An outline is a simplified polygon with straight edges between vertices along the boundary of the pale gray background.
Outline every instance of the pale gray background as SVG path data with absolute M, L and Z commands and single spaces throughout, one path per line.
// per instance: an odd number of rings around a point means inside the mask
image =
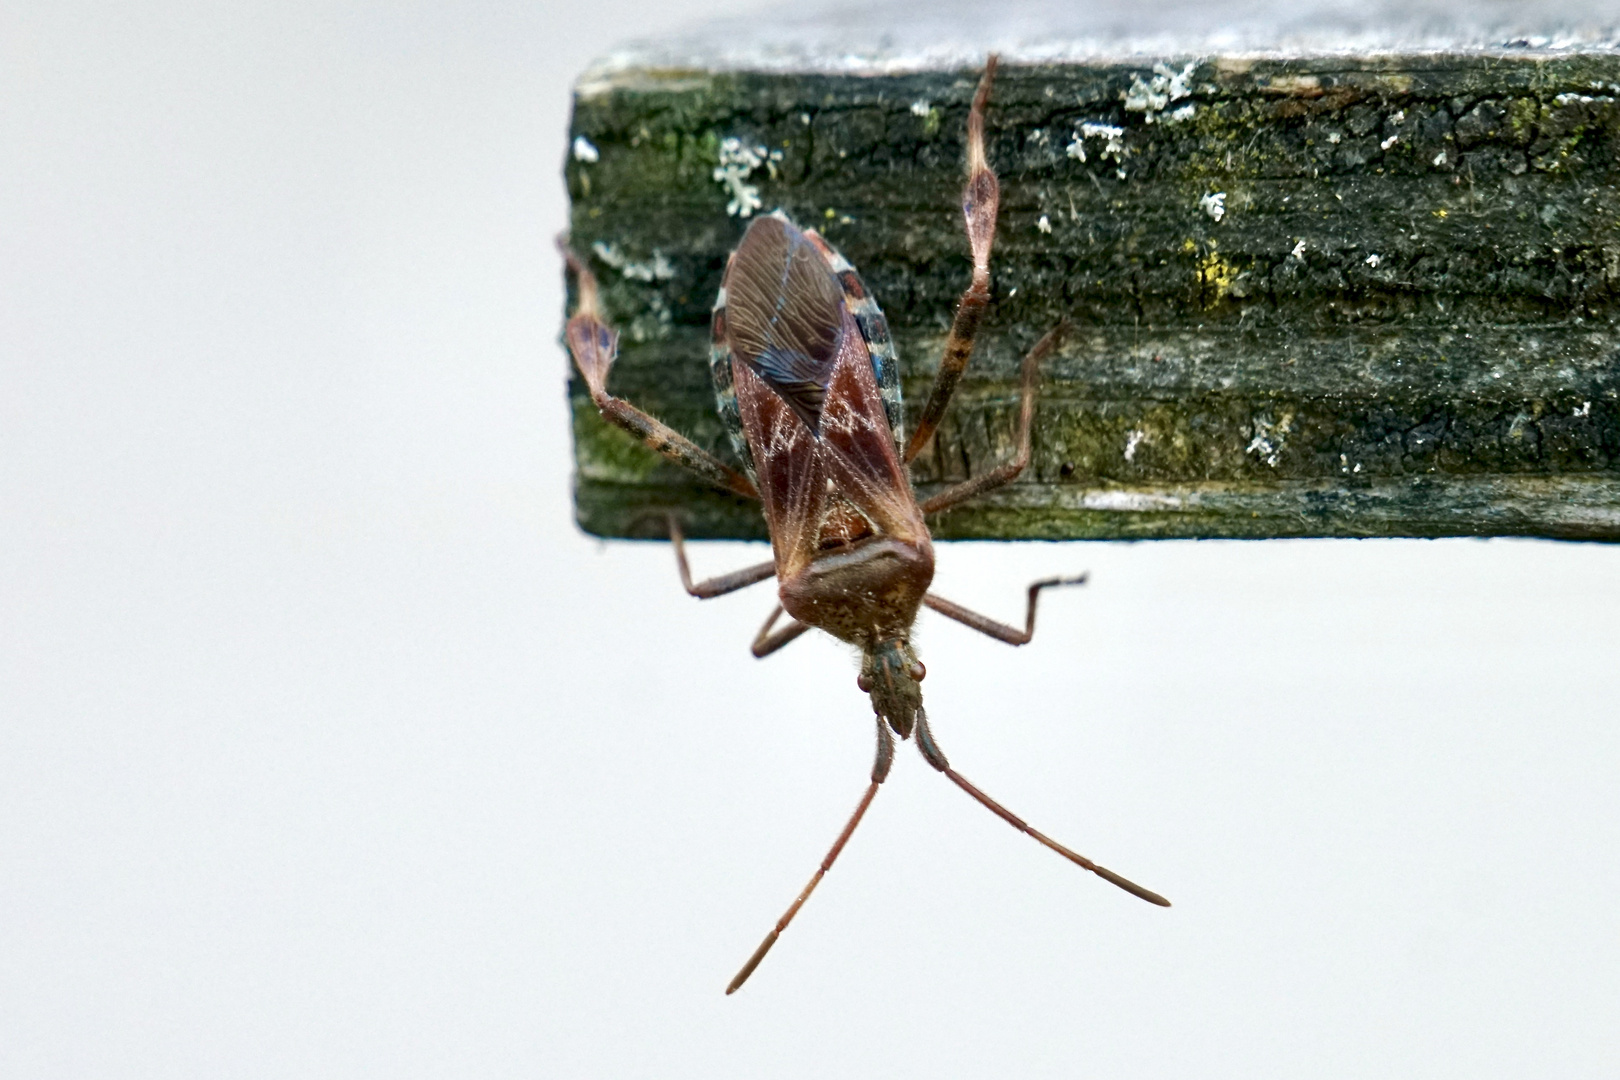
M 571 526 L 558 265 L 548 239 L 565 222 L 560 172 L 570 77 L 615 39 L 747 2 L 562 4 L 7 4 L 0 16 L 0 1074 L 9 1077 L 1612 1077 L 1620 1067 L 1620 743 L 1615 675 L 1620 550 L 1533 542 L 1192 543 L 942 548 L 939 583 L 948 596 L 1010 618 L 1030 577 L 1090 568 L 1094 585 L 1049 599 L 1036 643 L 1015 651 L 926 616 L 920 631 L 932 717 L 953 763 L 1051 833 L 1175 899 L 1168 912 L 1133 901 L 1013 833 L 906 753 L 843 861 L 743 994 L 720 990 L 813 868 L 866 781 L 871 720 L 843 650 L 809 638 L 765 663 L 745 651 L 770 597 L 762 590 L 701 605 L 679 592 L 665 545 L 598 544 Z M 703 545 L 700 573 L 761 558 L 759 547 Z

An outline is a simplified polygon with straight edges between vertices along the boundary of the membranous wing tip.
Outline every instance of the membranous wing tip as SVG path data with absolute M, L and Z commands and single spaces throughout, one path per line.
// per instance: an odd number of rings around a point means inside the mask
M 729 264 L 724 285 L 726 301 L 725 325 L 732 353 L 750 366 L 813 431 L 817 429 L 826 391 L 847 330 L 841 286 L 816 246 L 784 216 L 772 215 L 754 220 Z

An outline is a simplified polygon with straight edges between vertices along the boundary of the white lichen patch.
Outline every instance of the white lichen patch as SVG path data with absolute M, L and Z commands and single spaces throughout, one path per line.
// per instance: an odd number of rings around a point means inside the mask
M 918 99 L 910 104 L 910 112 L 923 121 L 922 127 L 925 135 L 931 137 L 939 131 L 942 121 L 942 115 L 939 109 L 925 99 Z
M 1135 454 L 1139 446 L 1147 437 L 1147 433 L 1138 429 L 1133 429 L 1127 433 L 1123 455 L 1126 462 L 1133 462 Z
M 1196 68 L 1196 62 L 1190 62 L 1178 73 L 1161 62 L 1154 65 L 1152 78 L 1145 80 L 1140 76 L 1133 76 L 1132 86 L 1123 95 L 1125 111 L 1143 112 L 1145 123 L 1151 124 L 1159 114 L 1173 102 L 1190 96 L 1191 91 L 1187 84 Z M 1177 120 L 1189 118 L 1193 114 L 1189 112 L 1184 116 L 1171 116 Z
M 1253 436 L 1245 452 L 1255 454 L 1269 466 L 1275 468 L 1278 463 L 1285 444 L 1287 435 L 1291 429 L 1293 417 L 1292 413 L 1286 413 L 1280 421 L 1273 421 L 1268 414 L 1257 416 L 1252 419 Z
M 1052 228 L 1048 215 L 1042 213 L 1036 224 L 1037 229 L 1044 234 L 1051 234 Z
M 719 163 L 713 173 L 714 180 L 722 185 L 730 197 L 727 207 L 727 215 L 747 218 L 763 206 L 758 187 L 747 182 L 752 173 L 761 166 L 766 166 L 773 180 L 777 174 L 776 164 L 782 160 L 782 150 L 769 150 L 761 145 L 750 145 L 735 137 L 727 137 L 721 141 L 719 149 Z
M 1178 496 L 1149 492 L 1138 492 L 1119 490 L 1104 490 L 1085 493 L 1081 499 L 1081 508 L 1089 510 L 1122 511 L 1150 511 L 1182 508 L 1183 500 Z
M 1218 223 L 1222 220 L 1226 213 L 1225 201 L 1226 197 L 1226 192 L 1204 194 L 1199 201 L 1199 207 L 1213 220 Z
M 599 161 L 599 150 L 587 139 L 582 135 L 576 137 L 572 144 L 572 155 L 576 161 L 584 163 L 595 163 Z
M 1102 160 L 1112 156 L 1116 162 L 1122 164 L 1126 153 L 1124 142 L 1124 129 L 1118 126 L 1095 122 L 1083 122 L 1066 149 L 1067 155 L 1082 162 L 1088 161 L 1085 146 L 1085 139 L 1103 139 L 1105 144 L 1099 155 Z
M 666 339 L 671 335 L 673 324 L 673 314 L 668 304 L 661 295 L 654 293 L 648 297 L 646 310 L 632 319 L 627 329 L 628 336 L 637 343 Z
M 1165 121 L 1167 123 L 1181 123 L 1192 119 L 1196 112 L 1196 104 L 1190 103 L 1173 110 L 1169 113 Z
M 664 254 L 655 250 L 650 261 L 645 263 L 631 261 L 615 246 L 602 241 L 592 243 L 592 250 L 602 262 L 616 270 L 625 278 L 647 282 L 668 280 L 674 277 L 676 270 Z

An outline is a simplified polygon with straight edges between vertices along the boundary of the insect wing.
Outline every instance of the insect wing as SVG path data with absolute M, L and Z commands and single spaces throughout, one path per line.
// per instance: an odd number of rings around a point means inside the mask
M 854 334 L 835 367 L 824 406 L 818 449 L 824 461 L 827 476 L 843 496 L 860 509 L 883 534 L 913 542 L 926 542 L 927 534 L 895 446 L 887 418 L 884 399 L 862 338 Z
M 725 283 L 727 335 L 733 356 L 747 365 L 776 391 L 813 432 L 818 428 L 827 389 L 847 331 L 841 290 L 817 247 L 785 218 L 770 216 L 755 220 L 728 266 Z
M 855 268 L 815 230 L 806 230 L 805 235 L 821 252 L 828 266 L 836 276 L 843 295 L 844 304 L 864 341 L 881 394 L 884 410 L 897 452 L 904 452 L 902 397 L 897 354 L 885 315 Z
M 806 566 L 817 550 L 821 520 L 826 502 L 826 472 L 815 434 L 791 407 L 753 368 L 739 360 L 732 365 L 741 428 L 746 432 L 775 557 L 778 577 L 790 576 Z
M 881 376 L 894 374 L 886 324 L 851 267 L 814 232 L 800 230 L 781 215 L 756 219 L 731 259 L 714 313 L 714 349 L 711 360 L 722 417 L 737 437 L 761 491 L 781 577 L 791 576 L 815 558 L 826 526 L 846 536 L 862 531 L 852 520 L 834 527 L 825 523 L 831 500 L 858 511 L 877 532 L 914 541 L 927 537 L 901 462 L 890 411 L 898 412 L 898 379 L 892 408 Z

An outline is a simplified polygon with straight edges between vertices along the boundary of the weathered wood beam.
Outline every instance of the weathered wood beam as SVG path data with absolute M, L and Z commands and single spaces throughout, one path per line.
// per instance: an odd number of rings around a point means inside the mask
M 1397 26 L 1382 46 L 1332 52 L 1308 37 L 1265 50 L 1227 34 L 1138 50 L 1123 29 L 1104 42 L 1005 56 L 989 116 L 990 159 L 1003 180 L 1003 204 L 994 264 L 996 303 L 949 417 L 912 473 L 923 495 L 992 465 L 1011 450 L 1020 353 L 1063 318 L 1073 329 L 1045 371 L 1033 465 L 1017 485 L 940 520 L 940 537 L 1031 538 L 1522 535 L 1620 539 L 1620 53 L 1602 29 L 1560 42 L 1494 40 L 1478 29 L 1415 32 Z M 908 406 L 924 397 L 968 264 L 958 208 L 964 121 L 981 56 L 919 48 L 920 61 L 851 57 L 812 35 L 796 55 L 758 48 L 751 59 L 716 53 L 703 36 L 612 57 L 578 82 L 567 167 L 573 244 L 595 263 L 624 339 L 612 389 L 728 458 L 706 371 L 708 310 L 752 197 L 820 230 L 857 265 L 889 316 L 901 355 Z M 601 536 L 661 535 L 653 509 L 680 507 L 694 537 L 761 537 L 764 524 L 754 506 L 706 489 L 599 421 L 577 376 L 572 382 L 578 522 Z M 1572 15 L 1540 5 L 1514 10 L 1567 31 Z

